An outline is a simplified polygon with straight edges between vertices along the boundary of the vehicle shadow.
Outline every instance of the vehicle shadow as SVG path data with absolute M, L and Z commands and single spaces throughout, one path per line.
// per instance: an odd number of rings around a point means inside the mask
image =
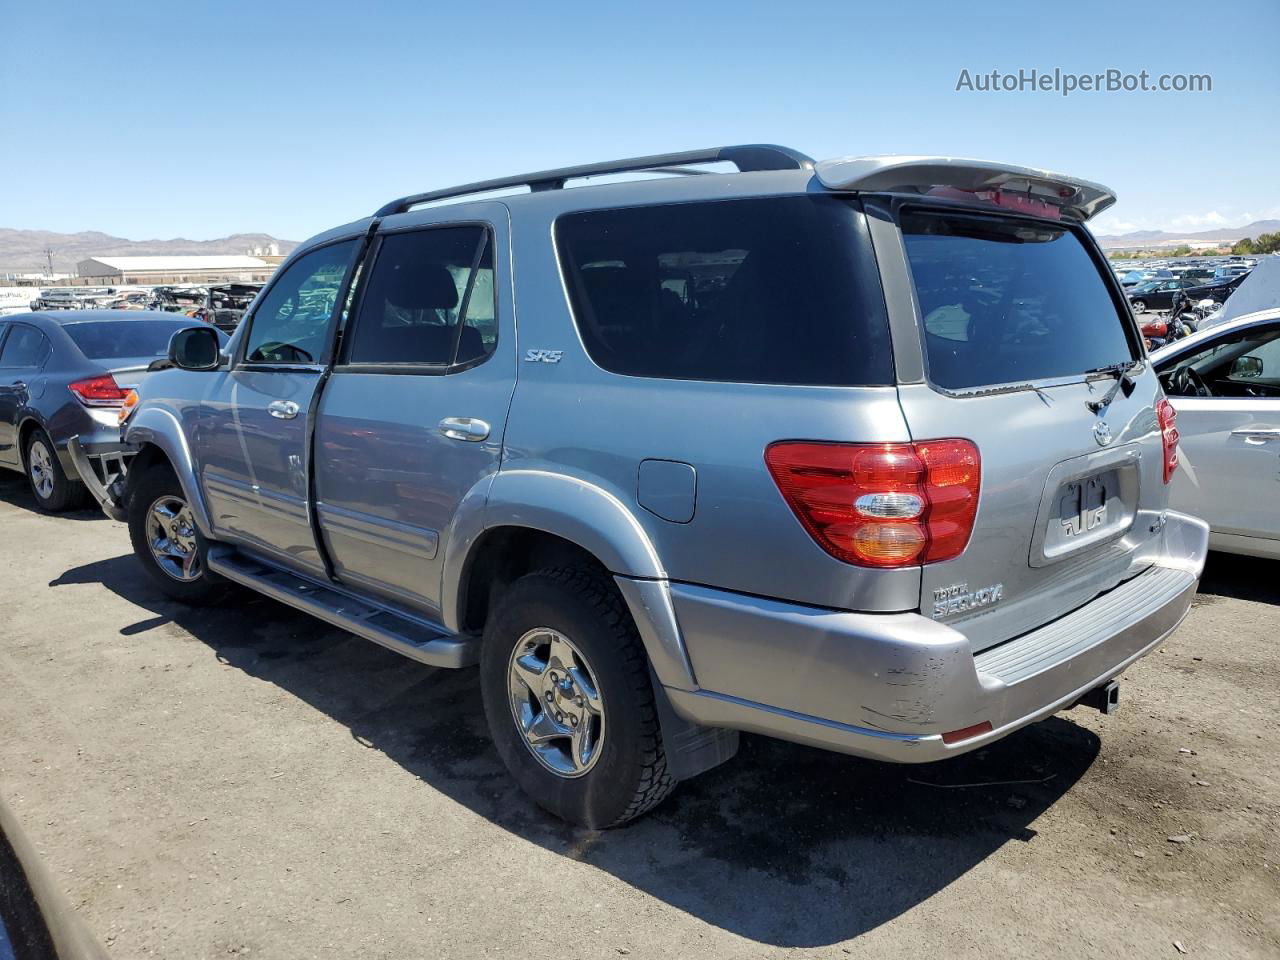
M 8 470 L 0 470 L 0 502 L 5 502 L 33 513 L 40 512 L 25 476 Z M 105 520 L 106 516 L 91 499 L 87 499 L 84 507 L 52 515 L 59 518 L 81 521 Z
M 929 898 L 1009 842 L 1027 842 L 1036 835 L 1030 824 L 1078 780 L 1099 754 L 1097 736 L 1060 717 L 1034 725 L 989 748 L 942 763 L 914 766 L 878 764 L 760 737 L 744 736 L 740 754 L 728 764 L 681 785 L 674 796 L 643 820 L 616 831 L 594 832 L 570 827 L 531 804 L 510 779 L 488 740 L 475 671 L 438 670 L 415 663 L 262 597 L 239 591 L 222 607 L 193 610 L 161 597 L 128 555 L 76 567 L 49 585 L 100 584 L 155 615 L 120 631 L 133 636 L 172 621 L 210 648 L 221 662 L 276 685 L 347 727 L 357 742 L 381 752 L 440 792 L 530 842 L 602 870 L 704 921 L 766 945 L 816 947 L 841 942 L 875 928 Z
M 1280 570 L 1280 561 L 1216 552 L 1210 552 L 1198 589 L 1199 594 L 1280 605 L 1280 581 L 1276 578 Z

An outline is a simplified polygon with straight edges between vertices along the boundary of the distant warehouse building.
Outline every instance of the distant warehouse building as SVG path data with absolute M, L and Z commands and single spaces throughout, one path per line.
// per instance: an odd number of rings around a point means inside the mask
M 271 263 L 259 257 L 239 255 L 194 255 L 190 256 L 105 256 L 86 259 L 77 263 L 78 283 L 94 285 L 141 285 L 230 282 L 264 282 L 273 274 L 279 262 Z

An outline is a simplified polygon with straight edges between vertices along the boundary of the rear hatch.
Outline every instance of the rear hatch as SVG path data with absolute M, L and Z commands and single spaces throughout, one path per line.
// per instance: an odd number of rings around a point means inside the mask
M 1168 496 L 1163 478 L 1162 440 L 1155 407 L 1161 395 L 1153 372 L 1141 366 L 1123 384 L 1115 373 L 1091 372 L 1142 357 L 1141 348 L 1113 280 L 1081 227 L 1041 220 L 920 205 L 900 208 L 899 222 L 918 309 L 927 382 L 899 386 L 900 402 L 913 439 L 965 438 L 977 445 L 981 460 L 981 488 L 978 511 L 969 544 L 960 557 L 922 567 L 921 611 L 966 633 L 976 651 L 1026 632 L 1081 606 L 1143 568 L 1136 556 L 1155 533 Z

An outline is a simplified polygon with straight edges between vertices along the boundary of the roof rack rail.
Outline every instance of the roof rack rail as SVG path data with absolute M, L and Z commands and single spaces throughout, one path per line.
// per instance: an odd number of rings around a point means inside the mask
M 535 192 L 562 188 L 567 180 L 602 175 L 647 171 L 670 173 L 693 173 L 679 168 L 687 165 L 720 162 L 731 162 L 742 172 L 813 169 L 814 162 L 810 157 L 789 148 L 771 144 L 752 144 L 694 150 L 567 167 L 483 181 L 401 197 L 386 204 L 374 214 L 379 218 L 404 212 L 417 205 L 443 199 L 525 185 Z

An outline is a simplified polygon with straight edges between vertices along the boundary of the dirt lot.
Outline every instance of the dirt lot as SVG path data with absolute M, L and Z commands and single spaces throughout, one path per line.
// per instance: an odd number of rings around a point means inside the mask
M 1163 650 L 1130 670 L 1116 718 L 1079 710 L 1034 726 L 984 751 L 934 766 L 885 766 L 750 737 L 734 762 L 688 784 L 642 823 L 602 835 L 571 829 L 534 809 L 512 786 L 486 739 L 474 674 L 431 670 L 248 593 L 220 610 L 191 611 L 161 599 L 135 566 L 123 527 L 87 511 L 60 519 L 38 515 L 18 477 L 0 478 L 0 571 L 4 586 L 0 641 L 0 791 L 112 957 L 252 958 L 583 957 L 1180 957 L 1258 957 L 1280 957 L 1280 564 L 1213 557 L 1192 616 Z

